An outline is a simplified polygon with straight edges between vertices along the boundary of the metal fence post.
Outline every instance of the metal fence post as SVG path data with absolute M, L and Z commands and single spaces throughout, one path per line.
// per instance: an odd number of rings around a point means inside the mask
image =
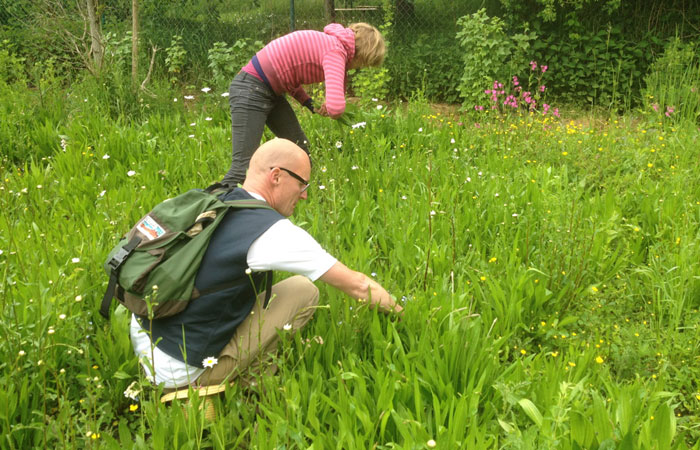
M 295 11 L 294 0 L 290 0 L 290 31 L 294 31 L 295 29 Z

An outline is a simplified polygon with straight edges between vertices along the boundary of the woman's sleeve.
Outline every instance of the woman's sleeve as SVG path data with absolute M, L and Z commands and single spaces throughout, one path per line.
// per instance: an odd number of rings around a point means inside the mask
M 292 97 L 296 99 L 300 104 L 304 105 L 304 104 L 310 97 L 306 91 L 304 90 L 302 86 L 299 86 L 299 87 L 289 93 Z
M 346 60 L 346 55 L 339 50 L 335 50 L 327 53 L 324 58 L 323 65 L 326 92 L 325 99 L 325 108 L 331 118 L 338 118 L 343 114 L 346 105 L 345 96 Z

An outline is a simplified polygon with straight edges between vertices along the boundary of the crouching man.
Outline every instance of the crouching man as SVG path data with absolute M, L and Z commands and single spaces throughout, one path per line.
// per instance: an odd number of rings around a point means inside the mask
M 203 295 L 190 303 L 184 311 L 173 316 L 151 320 L 131 315 L 131 339 L 135 352 L 141 359 L 149 378 L 168 389 L 179 388 L 187 385 L 200 386 L 216 385 L 240 377 L 247 378 L 249 371 L 258 371 L 257 363 L 276 350 L 279 330 L 299 330 L 312 318 L 320 294 L 313 281 L 320 279 L 355 299 L 366 301 L 383 312 L 401 314 L 402 309 L 382 286 L 364 274 L 351 270 L 325 251 L 307 232 L 291 223 L 287 218 L 292 215 L 298 200 L 306 199 L 311 168 L 309 157 L 301 148 L 288 140 L 274 139 L 263 144 L 252 156 L 246 178 L 242 186 L 227 193 L 222 199 L 227 200 L 256 198 L 265 202 L 274 209 L 231 209 L 215 231 L 197 274 L 195 286 L 201 293 L 223 284 L 231 287 Z M 271 301 L 265 306 L 264 271 L 284 270 L 296 274 L 272 286 Z M 154 368 L 155 376 L 151 373 L 149 366 Z

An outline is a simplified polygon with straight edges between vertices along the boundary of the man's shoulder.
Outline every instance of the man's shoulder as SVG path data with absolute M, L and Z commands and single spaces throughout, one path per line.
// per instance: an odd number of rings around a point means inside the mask
M 295 224 L 289 219 L 283 217 L 270 226 L 266 232 L 261 237 L 261 239 L 270 239 L 287 241 L 291 244 L 299 244 L 303 245 L 308 244 L 311 242 L 317 243 L 316 239 L 312 236 L 303 228 Z

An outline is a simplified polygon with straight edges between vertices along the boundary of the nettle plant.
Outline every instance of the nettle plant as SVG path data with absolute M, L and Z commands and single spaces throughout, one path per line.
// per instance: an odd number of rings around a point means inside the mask
M 263 47 L 263 43 L 259 40 L 253 41 L 247 38 L 237 40 L 232 46 L 228 46 L 226 42 L 215 42 L 212 48 L 208 50 L 208 67 L 211 69 L 214 82 L 217 86 L 227 86 L 231 81 L 235 75 L 255 53 Z
M 545 102 L 545 94 L 547 89 L 542 79 L 544 75 L 548 70 L 548 65 L 540 65 L 535 61 L 530 61 L 529 65 L 530 70 L 525 88 L 517 76 L 512 76 L 511 82 L 511 86 L 507 87 L 498 80 L 494 80 L 492 88 L 484 90 L 484 94 L 488 95 L 488 102 L 491 104 L 488 107 L 480 104 L 474 105 L 475 111 L 480 112 L 487 109 L 494 110 L 502 114 L 507 114 L 513 112 L 541 112 L 542 116 L 550 113 L 556 117 L 560 117 L 558 108 L 552 108 L 551 105 Z
M 178 35 L 174 35 L 171 42 L 171 46 L 166 49 L 167 56 L 165 61 L 170 77 L 169 81 L 173 84 L 177 83 L 178 79 L 178 75 L 182 72 L 184 66 L 187 53 L 183 46 L 182 36 Z

